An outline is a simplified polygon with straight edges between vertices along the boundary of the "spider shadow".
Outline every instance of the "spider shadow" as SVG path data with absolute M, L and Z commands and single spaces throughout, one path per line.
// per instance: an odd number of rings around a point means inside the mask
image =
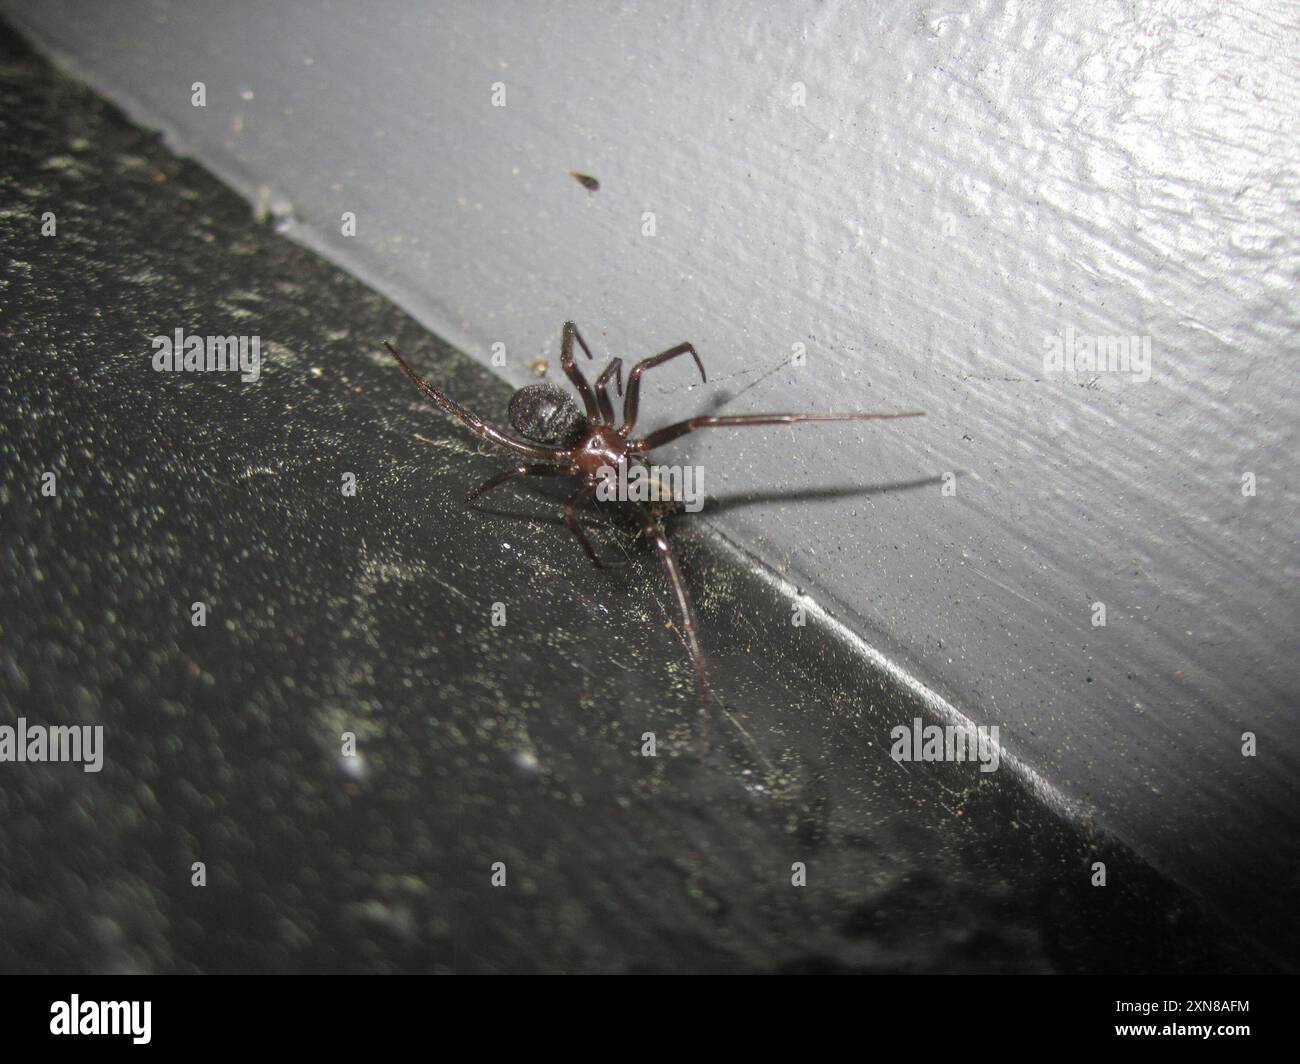
M 765 503 L 800 501 L 831 500 L 882 495 L 897 491 L 909 491 L 943 484 L 945 478 L 941 475 L 926 477 L 873 485 L 858 485 L 839 487 L 808 488 L 790 491 L 764 491 L 724 496 L 719 498 L 709 496 L 703 509 L 712 515 L 746 506 Z
M 884 495 L 891 492 L 916 490 L 944 484 L 943 474 L 881 484 L 812 488 L 789 491 L 768 491 L 707 498 L 703 511 L 713 514 L 764 503 L 843 499 Z M 555 528 L 566 538 L 570 538 L 559 507 L 578 481 L 556 480 L 535 481 L 527 487 L 526 495 L 534 502 L 544 498 L 554 504 L 554 511 L 543 513 L 534 509 L 527 512 L 486 505 L 476 501 L 467 502 L 467 506 L 482 515 L 538 523 Z M 639 537 L 639 522 L 619 506 L 594 506 L 588 503 L 577 510 L 585 528 L 612 532 L 624 548 Z M 692 514 L 681 511 L 666 516 L 665 521 L 673 523 Z M 623 572 L 624 567 L 608 569 L 608 572 Z M 523 484 L 514 489 L 522 494 Z

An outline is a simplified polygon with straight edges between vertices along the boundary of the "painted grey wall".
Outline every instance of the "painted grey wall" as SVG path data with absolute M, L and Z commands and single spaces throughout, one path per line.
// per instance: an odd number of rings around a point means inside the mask
M 106 3 L 0 1 L 5 12 L 79 74 L 281 218 L 289 234 L 339 260 L 486 363 L 494 341 L 506 344 L 508 379 L 523 384 L 536 357 L 555 366 L 561 321 L 574 317 L 599 354 L 634 359 L 689 338 L 706 358 L 711 386 L 698 389 L 686 363 L 647 377 L 646 416 L 661 422 L 698 409 L 925 409 L 927 419 L 863 428 L 809 427 L 692 437 L 672 453 L 701 462 L 716 496 L 847 487 L 852 493 L 715 509 L 710 520 L 812 593 L 979 722 L 1000 724 L 1006 744 L 1165 869 L 1250 915 L 1296 887 L 1297 719 L 1296 356 L 1300 347 L 1300 16 L 1292 0 L 1077 3 L 683 5 Z M 1078 336 L 1150 338 L 1150 376 L 1045 369 L 1048 346 L 1068 329 Z M 1244 730 L 1259 734 L 1260 758 L 1240 756 Z M 206 82 L 207 107 L 191 106 L 192 82 Z M 356 237 L 340 235 L 342 212 L 357 213 Z M 568 174 L 576 169 L 601 181 L 591 194 Z M 1107 626 L 1092 626 L 1094 602 L 1106 604 Z M 943 473 L 955 473 L 956 496 L 941 493 Z

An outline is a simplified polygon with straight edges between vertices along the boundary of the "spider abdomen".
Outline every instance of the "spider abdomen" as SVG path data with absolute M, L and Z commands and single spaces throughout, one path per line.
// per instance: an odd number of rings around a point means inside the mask
M 542 443 L 560 446 L 570 446 L 579 439 L 586 425 L 586 420 L 569 394 L 557 386 L 547 383 L 540 383 L 521 388 L 512 396 L 508 410 L 509 421 L 516 430 L 529 439 Z

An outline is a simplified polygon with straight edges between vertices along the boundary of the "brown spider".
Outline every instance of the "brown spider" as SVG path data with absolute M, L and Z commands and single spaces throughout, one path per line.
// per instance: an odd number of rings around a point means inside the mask
M 583 402 L 584 414 L 564 390 L 551 384 L 533 384 L 517 391 L 509 404 L 509 422 L 525 439 L 511 437 L 464 408 L 416 374 L 391 343 L 385 345 L 420 391 L 477 435 L 512 450 L 529 461 L 502 471 L 482 483 L 468 495 L 470 501 L 507 481 L 520 476 L 569 476 L 581 478 L 581 484 L 562 504 L 563 521 L 597 569 L 609 566 L 599 558 L 575 514 L 576 503 L 596 493 L 604 471 L 619 470 L 625 477 L 631 464 L 646 466 L 644 454 L 699 428 L 812 422 L 880 420 L 923 416 L 923 412 L 888 413 L 810 414 L 792 413 L 694 417 L 636 438 L 630 436 L 637 420 L 641 376 L 648 370 L 684 354 L 691 355 L 706 382 L 702 361 L 691 343 L 683 343 L 637 363 L 629 373 L 620 424 L 607 390 L 611 378 L 623 397 L 622 359 L 614 358 L 596 380 L 594 392 L 572 357 L 575 339 L 590 360 L 594 357 L 572 321 L 562 327 L 561 366 Z M 655 546 L 682 615 L 684 635 L 694 666 L 703 719 L 703 735 L 707 745 L 710 735 L 709 689 L 694 610 L 671 547 L 652 510 L 643 502 L 631 502 L 648 538 Z

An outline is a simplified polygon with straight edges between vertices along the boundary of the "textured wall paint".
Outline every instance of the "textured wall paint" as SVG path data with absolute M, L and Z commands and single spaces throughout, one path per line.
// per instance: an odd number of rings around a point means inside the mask
M 1297 734 L 1296 356 L 1300 347 L 1300 10 L 1290 1 L 1145 3 L 823 4 L 647 6 L 351 4 L 0 3 L 1 7 L 82 76 L 264 205 L 294 209 L 285 231 L 340 260 L 480 359 L 504 341 L 516 384 L 539 355 L 555 365 L 561 321 L 575 317 L 598 353 L 634 358 L 690 338 L 705 356 L 711 387 L 698 389 L 686 364 L 647 379 L 643 408 L 656 420 L 694 409 L 926 409 L 927 419 L 873 427 L 777 429 L 693 438 L 672 452 L 702 462 L 715 495 L 850 488 L 830 497 L 715 507 L 711 518 L 982 722 L 1000 724 L 1005 743 L 1159 864 L 1218 899 L 1242 923 L 1293 896 L 1297 880 Z M 1150 381 L 1115 373 L 1047 373 L 1045 345 L 1068 328 L 1080 335 L 1150 337 Z M 1242 731 L 1259 734 L 1262 757 L 1240 756 Z M 358 213 L 356 238 L 338 235 L 341 211 Z M 208 107 L 189 105 L 194 80 L 207 82 Z M 588 193 L 568 171 L 595 174 L 601 189 Z M 955 497 L 943 498 L 937 477 L 957 473 Z M 1105 629 L 1090 624 L 1095 601 L 1109 610 Z M 807 344 L 807 365 L 790 365 L 794 343 Z M 1257 475 L 1255 498 L 1240 491 L 1245 472 Z M 491 106 L 495 82 L 505 84 L 506 107 Z

